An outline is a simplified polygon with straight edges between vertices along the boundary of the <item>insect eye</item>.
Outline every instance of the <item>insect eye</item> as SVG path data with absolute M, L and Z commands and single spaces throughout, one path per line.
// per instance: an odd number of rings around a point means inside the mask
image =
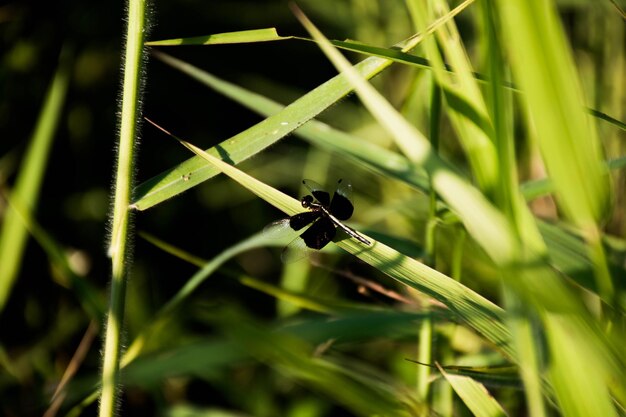
M 313 197 L 309 195 L 305 196 L 301 199 L 301 205 L 305 208 L 311 207 L 310 206 L 313 201 Z

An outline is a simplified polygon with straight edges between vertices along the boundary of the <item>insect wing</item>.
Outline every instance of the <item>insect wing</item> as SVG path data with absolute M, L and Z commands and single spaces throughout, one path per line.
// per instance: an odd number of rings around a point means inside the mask
M 310 224 L 314 221 L 321 216 L 322 213 L 318 211 L 307 211 L 302 213 L 297 214 L 290 217 L 289 222 L 291 229 L 298 231 Z
M 330 213 L 338 219 L 341 220 L 348 220 L 352 215 L 354 210 L 354 206 L 351 200 L 352 191 L 352 187 L 350 183 L 346 181 L 339 180 L 338 185 L 331 202 L 329 208 Z
M 324 216 L 318 219 L 315 223 L 299 236 L 304 240 L 307 247 L 319 250 L 328 244 L 336 235 L 336 226 L 328 217 Z
M 291 263 L 306 257 L 312 250 L 308 248 L 303 240 L 299 236 L 297 232 L 293 230 L 290 224 L 290 218 L 285 218 L 271 223 L 266 226 L 263 231 L 263 237 L 272 242 L 272 245 L 283 246 L 281 254 L 281 260 L 285 263 Z
M 329 206 L 331 202 L 330 195 L 327 191 L 324 190 L 322 186 L 314 181 L 307 179 L 303 180 L 303 184 L 311 193 L 316 200 L 325 207 Z
M 292 263 L 302 259 L 308 256 L 312 251 L 312 250 L 307 247 L 303 239 L 296 237 L 285 247 L 283 249 L 281 253 L 281 261 L 284 263 Z
M 263 236 L 269 240 L 276 242 L 286 242 L 282 244 L 286 244 L 292 240 L 297 235 L 294 231 L 290 226 L 290 218 L 286 218 L 272 222 L 263 228 Z

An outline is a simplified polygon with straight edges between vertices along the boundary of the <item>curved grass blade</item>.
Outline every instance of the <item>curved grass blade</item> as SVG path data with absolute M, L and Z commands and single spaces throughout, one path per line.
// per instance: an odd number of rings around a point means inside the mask
M 228 153 L 231 163 L 236 164 L 256 154 L 290 133 L 353 91 L 352 86 L 343 75 L 339 74 L 286 107 L 280 112 L 269 117 L 261 122 L 208 150 L 214 156 Z M 199 158 L 194 157 L 140 184 L 135 190 L 135 199 L 131 207 L 140 210 L 144 210 L 187 190 L 214 176 L 219 172 L 210 165 L 206 165 Z M 474 0 L 467 0 L 451 12 L 435 21 L 423 32 L 412 36 L 394 46 L 404 52 L 411 50 L 426 36 L 467 7 Z M 354 70 L 367 79 L 372 78 L 392 64 L 392 60 L 376 57 L 370 57 L 354 66 Z
M 198 46 L 207 45 L 253 43 L 273 41 L 296 40 L 316 42 L 314 39 L 291 35 L 283 36 L 278 34 L 276 28 L 263 28 L 250 30 L 213 34 L 195 37 L 166 39 L 146 42 L 146 46 L 176 46 L 193 45 Z M 432 69 L 433 65 L 428 59 L 408 53 L 396 47 L 387 48 L 370 45 L 354 40 L 347 39 L 343 41 L 335 40 L 329 40 L 335 47 L 348 51 L 360 53 L 372 57 L 377 57 L 390 60 L 394 62 L 426 69 Z M 594 116 L 607 122 L 621 129 L 626 131 L 626 124 L 604 113 L 588 107 L 588 112 Z M 474 0 L 468 0 L 453 10 L 451 14 L 445 16 L 446 20 L 459 13 Z M 472 76 L 479 82 L 489 82 L 489 77 L 473 71 Z M 516 86 L 510 82 L 504 81 L 503 86 L 519 92 Z M 454 72 L 453 67 L 443 62 L 443 69 L 448 72 Z
M 413 164 L 404 156 L 336 129 L 316 120 L 312 120 L 294 132 L 298 136 L 319 147 L 352 159 L 365 167 L 400 180 L 413 187 L 427 193 L 430 186 L 425 172 Z M 547 234 L 544 222 L 539 222 L 540 230 L 547 244 L 552 264 L 560 271 L 573 278 L 582 286 L 595 292 L 596 286 L 592 279 L 593 271 L 586 253 L 577 242 L 572 241 L 567 232 L 553 227 Z M 266 97 L 223 80 L 185 62 L 165 54 L 157 53 L 157 58 L 217 91 L 260 114 L 266 116 L 280 112 L 284 106 Z M 521 192 L 529 200 L 552 191 L 552 184 L 549 179 L 530 181 L 521 185 Z M 607 162 L 609 169 L 618 169 L 626 166 L 626 157 Z M 575 258 L 570 255 L 576 253 Z
M 4 195 L 8 203 L 10 208 L 20 220 L 25 228 L 33 237 L 45 251 L 51 264 L 56 268 L 64 284 L 70 287 L 88 315 L 96 322 L 100 322 L 104 316 L 105 310 L 105 306 L 103 301 L 99 295 L 97 290 L 86 277 L 78 275 L 71 266 L 65 250 L 53 237 L 49 235 L 33 217 L 31 213 L 17 201 L 8 195 Z
M 36 207 L 41 186 L 43 181 L 50 149 L 61 114 L 67 91 L 69 80 L 70 65 L 68 51 L 64 50 L 61 55 L 57 71 L 48 88 L 45 99 L 25 156 L 18 175 L 12 197 L 15 202 L 29 211 Z M 0 313 L 5 305 L 18 274 L 27 238 L 27 230 L 16 212 L 9 207 L 4 217 L 0 234 Z
M 275 368 L 288 376 L 319 390 L 362 417 L 377 415 L 404 417 L 408 415 L 414 415 L 415 411 L 410 409 L 417 402 L 412 398 L 414 394 L 407 388 L 379 377 L 356 371 L 347 370 L 344 364 L 339 364 L 318 355 L 311 355 L 315 347 L 301 339 L 288 334 L 270 331 L 259 324 L 243 319 L 237 314 L 230 319 L 221 324 L 223 330 L 237 345 L 241 346 L 253 356 Z
M 157 326 L 158 322 L 169 315 L 183 303 L 207 278 L 227 261 L 233 257 L 254 248 L 272 245 L 284 246 L 289 241 L 278 239 L 274 236 L 261 233 L 254 235 L 227 249 L 209 261 L 193 257 L 145 233 L 141 235 L 147 240 L 170 253 L 196 265 L 201 267 L 171 299 L 160 309 L 155 318 L 152 325 L 147 328 L 138 336 L 135 339 L 125 353 L 121 364 L 124 366 L 133 361 L 140 353 L 144 347 L 148 338 Z
M 351 312 L 382 311 L 389 311 L 384 308 L 376 307 L 371 305 L 339 300 L 330 300 L 284 289 L 260 280 L 228 270 L 221 265 L 239 254 L 254 248 L 272 246 L 283 247 L 287 241 L 280 236 L 266 233 L 262 231 L 225 250 L 210 261 L 196 257 L 153 236 L 144 232 L 138 233 L 145 239 L 152 244 L 166 252 L 201 268 L 175 296 L 156 315 L 161 317 L 169 313 L 186 300 L 191 293 L 215 271 L 219 268 L 224 275 L 230 276 L 244 285 L 274 297 L 279 300 L 288 302 L 300 308 L 325 314 L 340 314 L 344 315 Z
M 399 145 L 411 159 L 424 164 L 425 169 L 431 174 L 433 185 L 442 198 L 456 211 L 470 234 L 483 248 L 495 263 L 511 278 L 507 283 L 538 311 L 545 313 L 544 320 L 550 315 L 579 321 L 585 324 L 578 327 L 586 342 L 572 348 L 577 353 L 586 352 L 595 354 L 596 364 L 601 365 L 599 371 L 605 381 L 612 379 L 623 380 L 623 375 L 614 366 L 619 360 L 613 355 L 605 355 L 609 351 L 604 338 L 599 345 L 593 345 L 593 341 L 600 332 L 596 321 L 581 304 L 579 298 L 545 262 L 545 249 L 540 238 L 534 239 L 539 234 L 532 230 L 533 239 L 525 232 L 521 243 L 513 232 L 510 224 L 499 211 L 489 204 L 481 194 L 458 176 L 455 171 L 437 157 L 419 132 L 396 112 L 367 81 L 354 72 L 344 57 L 327 42 L 323 36 L 299 10 L 295 9 L 296 15 L 314 37 L 320 40 L 320 45 L 327 56 L 354 84 L 355 90 L 365 105 L 376 118 L 394 137 Z M 602 410 L 610 408 L 606 386 L 596 386 L 593 393 L 598 396 L 597 404 L 602 403 Z M 577 410 L 592 410 L 584 400 L 576 404 Z M 578 383 L 564 381 L 563 392 Z M 367 262 L 372 251 L 366 251 L 359 257 Z M 526 224 L 533 227 L 532 220 L 528 218 Z M 502 329 L 506 333 L 508 342 L 508 329 Z M 514 348 L 509 346 L 508 352 L 512 352 Z M 564 328 L 567 323 L 559 322 Z
M 438 365 L 439 370 L 446 379 L 452 386 L 455 391 L 474 415 L 478 417 L 503 417 L 508 415 L 500 405 L 488 392 L 483 385 L 466 376 L 448 374 L 443 368 Z
M 314 38 L 318 40 L 321 48 L 329 58 L 355 86 L 355 90 L 368 110 L 392 136 L 403 153 L 416 164 L 422 166 L 430 174 L 432 183 L 439 196 L 455 211 L 472 236 L 499 266 L 503 266 L 517 263 L 519 254 L 517 248 L 518 243 L 506 218 L 476 188 L 472 186 L 449 164 L 440 158 L 433 150 L 429 142 L 419 130 L 409 123 L 365 80 L 353 71 L 348 62 L 340 53 L 327 42 L 323 36 L 299 10 L 293 11 Z
M 224 141 L 220 144 L 207 151 L 214 156 L 227 153 L 230 163 L 237 164 L 260 152 L 299 127 L 351 92 L 350 84 L 340 75 L 326 82 L 289 105 L 280 112 L 271 116 L 248 129 Z M 138 186 L 135 191 L 135 200 L 132 205 L 135 209 L 144 210 L 193 187 L 216 175 L 219 171 L 212 166 L 205 163 L 198 157 L 194 157 L 146 181 Z M 355 70 L 367 78 L 371 78 L 389 66 L 393 62 L 379 58 L 368 58 L 355 66 Z
M 405 359 L 418 365 L 436 369 L 442 369 L 450 375 L 469 377 L 487 386 L 498 387 L 508 387 L 522 389 L 523 385 L 519 375 L 519 368 L 513 365 L 477 366 L 461 366 L 451 365 L 445 366 L 438 364 L 433 365 L 410 359 Z
M 349 158 L 365 167 L 400 180 L 424 192 L 428 192 L 429 186 L 427 177 L 423 169 L 415 166 L 404 156 L 375 144 L 333 128 L 322 122 L 315 120 L 311 120 L 293 133 L 298 136 L 319 147 Z M 213 89 L 236 101 L 240 104 L 266 117 L 280 112 L 286 107 L 264 96 L 250 91 L 221 79 L 194 66 L 171 56 L 160 53 L 154 53 L 157 58 Z
M 512 72 L 523 91 L 529 125 L 533 126 L 544 163 L 553 182 L 557 202 L 562 211 L 586 236 L 590 256 L 593 260 L 599 290 L 603 297 L 611 300 L 614 296 L 614 287 L 600 239 L 601 232 L 598 226 L 608 215 L 611 200 L 610 179 L 603 164 L 602 148 L 593 119 L 587 116 L 583 109 L 584 100 L 575 64 L 557 15 L 552 8 L 540 1 L 513 0 L 497 2 L 504 32 L 512 55 L 511 64 Z
M 425 293 L 446 305 L 458 319 L 466 323 L 487 338 L 492 344 L 501 349 L 508 355 L 513 356 L 512 348 L 509 344 L 509 335 L 503 323 L 503 311 L 486 299 L 456 281 L 429 267 L 396 251 L 392 248 L 378 242 L 359 231 L 367 239 L 373 244 L 368 247 L 353 239 L 340 240 L 336 244 L 386 274 L 402 283 Z M 289 215 L 300 211 L 301 207 L 298 201 L 250 176 L 217 158 L 182 140 L 181 143 L 249 190 Z

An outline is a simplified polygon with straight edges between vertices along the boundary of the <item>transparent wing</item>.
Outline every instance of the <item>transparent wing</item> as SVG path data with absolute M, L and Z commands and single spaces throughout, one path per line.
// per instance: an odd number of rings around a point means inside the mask
M 286 218 L 271 223 L 266 226 L 263 231 L 264 236 L 274 242 L 276 246 L 284 246 L 284 247 L 281 253 L 281 261 L 285 263 L 290 263 L 295 262 L 308 256 L 312 251 L 299 236 L 298 232 L 294 231 L 290 225 L 290 218 Z
M 263 232 L 263 236 L 268 239 L 279 242 L 284 242 L 285 245 L 291 241 L 297 234 L 290 226 L 290 218 L 285 218 L 280 220 L 273 222 L 264 227 Z
M 308 248 L 302 238 L 298 236 L 291 241 L 281 252 L 281 261 L 284 263 L 290 263 L 295 262 L 309 256 L 313 249 Z
M 321 204 L 327 208 L 330 204 L 331 200 L 330 195 L 322 186 L 314 181 L 305 178 L 302 182 L 304 186 L 308 189 L 316 200 Z

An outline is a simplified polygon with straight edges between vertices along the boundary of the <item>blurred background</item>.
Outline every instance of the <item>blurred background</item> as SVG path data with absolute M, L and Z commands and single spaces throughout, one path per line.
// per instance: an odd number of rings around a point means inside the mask
M 105 304 L 110 273 L 106 254 L 108 217 L 117 135 L 117 119 L 124 26 L 124 2 L 43 1 L 4 1 L 0 7 L 0 136 L 0 186 L 4 192 L 11 190 L 63 49 L 68 55 L 71 69 L 68 92 L 50 152 L 34 219 L 70 260 L 73 270 L 95 289 L 100 303 Z M 90 318 L 39 242 L 29 238 L 15 284 L 0 316 L 0 414 L 8 416 L 42 415 L 59 380 L 84 335 Z M 136 231 L 146 232 L 207 260 L 284 215 L 221 175 L 163 204 L 135 215 Z M 162 49 L 222 78 L 287 104 L 337 73 L 314 44 L 295 40 L 254 44 Z M 203 148 L 213 146 L 263 119 L 157 60 L 147 62 L 143 114 L 181 138 Z M 375 226 L 387 214 L 375 211 L 380 202 L 407 191 L 341 158 L 310 149 L 307 144 L 292 135 L 239 168 L 298 198 L 303 175 L 323 184 L 334 184 L 338 178 L 348 178 L 355 188 L 356 220 Z M 306 35 L 283 0 L 230 1 L 164 0 L 152 2 L 150 39 L 156 40 L 271 27 L 276 27 L 280 35 Z M 625 81 L 604 66 L 615 52 L 607 48 L 624 44 L 623 22 L 605 23 L 610 2 L 557 1 L 580 67 L 586 73 L 584 89 L 601 104 L 613 90 L 614 108 L 601 109 L 619 118 Z M 309 0 L 297 2 L 329 39 L 353 39 L 379 46 L 388 46 L 414 33 L 402 0 Z M 149 316 L 171 297 L 198 268 L 166 254 L 138 236 L 134 243 L 134 262 L 127 303 L 127 334 L 136 334 Z M 275 406 L 251 388 L 249 399 L 235 398 L 200 379 L 188 384 L 183 394 L 173 386 L 162 395 L 132 387 L 124 393 L 122 415 L 154 415 L 161 405 L 181 395 L 191 403 L 230 406 L 239 402 L 257 403 L 243 407 L 260 415 L 272 415 Z M 218 275 L 195 293 L 193 304 L 233 304 L 260 320 L 276 315 L 276 300 Z M 145 122 L 138 147 L 137 184 L 190 157 L 189 152 Z M 384 144 L 389 140 L 351 96 L 319 117 L 333 126 Z M 263 249 L 239 257 L 233 266 L 252 276 L 278 281 L 280 249 Z M 393 68 L 374 81 L 392 102 L 404 103 L 417 69 Z M 313 293 L 334 294 L 348 300 L 372 301 L 350 282 L 330 279 L 331 271 L 319 270 Z M 419 253 L 428 197 L 415 200 L 411 217 L 398 227 Z M 100 365 L 100 340 L 96 331 L 78 375 L 86 378 L 97 375 Z M 478 30 L 469 11 L 456 19 L 470 53 Z M 609 158 L 623 155 L 624 143 L 600 123 Z M 477 265 L 482 280 L 474 284 L 488 298 L 498 291 L 489 288 L 491 266 Z M 252 387 L 267 381 L 281 385 L 257 368 L 255 375 L 239 375 L 240 383 Z M 624 236 L 624 213 L 614 213 L 608 228 L 611 233 Z M 446 157 L 461 164 L 465 163 L 453 140 L 443 145 Z M 211 326 L 189 319 L 184 322 L 190 332 L 211 333 Z M 536 177 L 531 154 L 520 165 L 527 178 Z M 324 415 L 354 415 L 339 407 L 328 409 Z M 350 270 L 372 275 L 376 273 L 357 263 Z M 604 45 L 605 36 L 621 36 L 622 41 Z M 84 415 L 94 415 L 97 406 L 95 401 L 84 410 Z M 547 216 L 555 215 L 549 201 L 543 208 Z M 0 201 L 0 217 L 8 207 L 4 197 Z M 280 402 L 280 388 L 272 400 Z M 418 116 L 415 124 L 428 123 Z M 621 176 L 615 187 L 624 187 Z

